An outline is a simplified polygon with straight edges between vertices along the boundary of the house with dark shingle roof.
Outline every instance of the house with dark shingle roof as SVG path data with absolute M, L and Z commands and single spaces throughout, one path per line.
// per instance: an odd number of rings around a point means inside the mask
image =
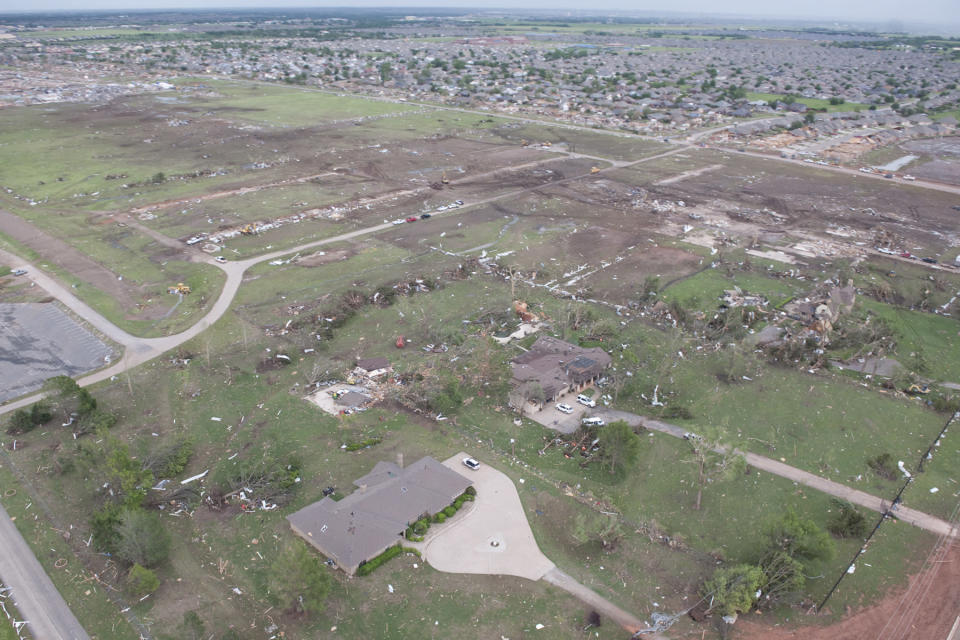
M 295 532 L 347 573 L 354 574 L 360 565 L 403 540 L 406 528 L 422 517 L 435 514 L 454 502 L 474 482 L 428 456 L 404 468 L 392 462 L 379 461 L 368 474 L 354 481 L 357 491 L 339 501 L 327 497 L 290 515 L 286 518 Z
M 583 348 L 550 336 L 540 336 L 528 351 L 511 360 L 512 373 L 512 390 L 509 397 L 510 407 L 538 410 L 568 391 L 579 391 L 598 378 L 611 362 L 611 357 L 602 348 Z

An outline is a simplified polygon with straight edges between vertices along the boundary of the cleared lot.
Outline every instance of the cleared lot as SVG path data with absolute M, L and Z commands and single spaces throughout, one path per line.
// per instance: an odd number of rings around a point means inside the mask
M 112 353 L 112 349 L 53 304 L 24 303 L 20 304 L 0 304 L 0 401 L 5 401 L 38 389 L 46 379 L 59 375 L 75 376 L 100 367 Z

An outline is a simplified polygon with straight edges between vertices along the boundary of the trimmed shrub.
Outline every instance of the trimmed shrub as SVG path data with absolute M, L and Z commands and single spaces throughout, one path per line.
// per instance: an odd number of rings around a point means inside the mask
M 429 522 L 427 518 L 422 518 L 413 524 L 412 527 L 413 533 L 417 535 L 421 535 L 425 534 L 429 527 Z
M 452 517 L 456 514 L 457 510 L 456 508 L 451 505 L 451 506 L 446 507 L 443 511 L 443 512 L 448 518 Z
M 453 504 L 454 508 L 458 510 L 462 507 L 464 500 L 463 498 L 457 498 L 454 502 Z
M 463 496 L 472 496 L 470 497 L 476 496 L 476 490 L 472 485 L 467 487 L 463 494 Z
M 443 523 L 446 519 L 446 515 L 442 512 L 438 513 L 433 516 L 433 521 L 436 523 Z

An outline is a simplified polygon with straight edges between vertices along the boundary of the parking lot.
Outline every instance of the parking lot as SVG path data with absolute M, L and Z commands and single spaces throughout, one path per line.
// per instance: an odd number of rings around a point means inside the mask
M 59 375 L 75 376 L 99 368 L 108 362 L 113 353 L 112 349 L 54 304 L 28 303 L 0 303 L 0 402 L 15 398 L 38 389 L 46 379 Z

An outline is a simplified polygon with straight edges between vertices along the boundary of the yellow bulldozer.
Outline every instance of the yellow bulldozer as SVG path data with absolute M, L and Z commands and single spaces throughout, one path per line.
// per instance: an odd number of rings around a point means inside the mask
M 240 230 L 241 235 L 255 235 L 255 229 L 252 223 L 244 226 Z
M 445 171 L 442 173 L 441 182 L 444 186 L 450 183 L 449 177 L 448 179 L 447 175 Z
M 191 287 L 183 283 L 178 283 L 174 286 L 168 287 L 168 293 L 173 294 L 177 294 L 186 295 L 191 293 Z
M 592 174 L 596 174 L 600 172 L 600 168 L 595 166 L 593 166 L 592 168 L 591 166 L 590 173 Z

